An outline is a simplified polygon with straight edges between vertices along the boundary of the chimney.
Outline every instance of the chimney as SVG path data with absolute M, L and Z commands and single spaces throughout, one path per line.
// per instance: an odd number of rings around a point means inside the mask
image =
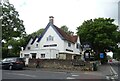
M 53 24 L 54 22 L 54 17 L 53 16 L 49 16 L 49 22 Z

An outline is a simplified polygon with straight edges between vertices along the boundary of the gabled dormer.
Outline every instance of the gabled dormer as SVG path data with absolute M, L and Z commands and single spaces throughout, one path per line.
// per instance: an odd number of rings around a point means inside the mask
M 28 43 L 25 48 L 25 50 L 31 50 L 31 45 L 32 47 L 31 42 L 33 41 L 33 37 L 32 39 L 31 37 Z

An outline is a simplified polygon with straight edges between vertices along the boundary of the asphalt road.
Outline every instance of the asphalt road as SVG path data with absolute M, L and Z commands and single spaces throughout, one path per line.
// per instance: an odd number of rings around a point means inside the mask
M 61 72 L 57 71 L 59 72 L 55 71 L 45 71 L 38 69 L 36 70 L 3 70 L 2 73 L 2 79 L 105 79 L 105 75 L 102 74 L 97 72 Z
M 48 79 L 53 79 L 51 80 L 55 79 L 62 80 L 62 79 L 67 80 L 71 80 L 71 79 L 73 80 L 78 79 L 78 80 L 79 81 L 79 79 L 85 79 L 85 80 L 87 79 L 91 80 L 90 79 L 97 81 L 98 81 L 99 78 L 100 80 L 103 79 L 102 81 L 105 80 L 107 80 L 106 76 L 109 75 L 111 75 L 111 67 L 108 63 L 108 65 L 102 65 L 98 67 L 98 71 L 89 72 L 87 71 L 65 71 L 51 70 L 37 69 L 33 69 L 17 70 L 2 70 L 2 77 L 3 81 L 5 80 L 3 79 L 15 79 L 13 80 L 17 79 L 18 80 L 23 79 L 27 80 L 25 79 L 31 79 L 29 80 L 33 79 L 35 80 L 39 79 L 43 79 L 47 80 Z M 118 71 L 117 67 L 113 65 L 112 68 Z
M 120 77 L 120 63 L 118 62 L 112 62 L 114 63 L 110 63 L 110 64 L 112 71 L 113 76 L 115 74 L 118 79 L 120 80 L 119 75 Z

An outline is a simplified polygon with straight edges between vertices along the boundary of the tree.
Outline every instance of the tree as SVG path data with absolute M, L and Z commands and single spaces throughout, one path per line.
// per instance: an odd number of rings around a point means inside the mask
M 12 51 L 11 51 L 13 55 L 14 55 L 18 54 L 20 50 L 20 46 L 25 45 L 23 44 L 20 45 L 19 39 L 20 40 L 24 37 L 26 36 L 25 28 L 23 24 L 23 20 L 21 20 L 19 19 L 19 15 L 17 11 L 15 9 L 13 5 L 8 2 L 4 2 L 1 4 L 0 5 L 2 8 L 2 16 L 0 18 L 2 21 L 2 39 L 0 39 L 5 41 L 6 42 L 2 42 L 2 52 L 3 58 L 8 56 L 8 51 L 9 53 L 8 47 L 9 45 L 13 45 L 13 47 Z M 15 39 L 18 38 L 17 40 Z
M 29 35 L 34 38 L 37 36 L 40 36 L 44 30 L 44 28 L 39 29 L 38 31 L 34 32 L 31 34 Z
M 17 11 L 15 9 L 13 5 L 8 2 L 6 2 L 2 4 L 2 14 L 4 15 L 1 16 L 2 24 L 2 40 L 8 41 L 9 40 L 14 37 L 22 37 L 26 34 L 25 29 L 23 23 L 23 21 L 19 19 L 19 15 Z
M 104 51 L 104 49 L 108 49 L 113 48 L 116 46 L 119 41 L 120 37 L 120 32 L 116 30 L 118 29 L 118 27 L 118 25 L 117 27 L 114 23 L 113 25 L 114 19 L 108 18 L 99 18 L 95 19 L 91 19 L 83 22 L 82 25 L 77 28 L 77 32 L 78 30 L 77 34 L 80 36 L 82 44 L 84 42 L 90 42 L 92 44 L 92 48 L 98 53 L 101 53 L 99 52 Z
M 66 25 L 62 25 L 64 26 L 61 26 L 61 29 L 68 34 L 73 35 L 75 33 L 71 31 L 70 31 Z

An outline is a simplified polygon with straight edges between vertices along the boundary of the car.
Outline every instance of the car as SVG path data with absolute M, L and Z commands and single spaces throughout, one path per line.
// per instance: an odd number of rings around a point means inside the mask
M 2 69 L 10 69 L 8 70 L 17 69 L 23 69 L 25 66 L 25 62 L 23 58 L 15 57 L 11 57 L 13 58 L 7 58 L 3 59 L 1 65 L 2 65 Z

